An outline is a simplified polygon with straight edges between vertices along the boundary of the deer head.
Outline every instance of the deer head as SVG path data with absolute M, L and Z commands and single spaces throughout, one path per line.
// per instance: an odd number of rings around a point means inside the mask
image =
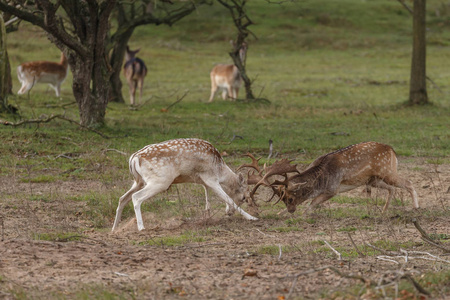
M 126 61 L 130 61 L 131 59 L 135 58 L 136 54 L 140 51 L 140 48 L 136 50 L 130 50 L 129 46 L 127 46 L 126 50 L 125 59 Z
M 297 165 L 291 164 L 292 160 L 283 159 L 275 161 L 269 168 L 264 164 L 262 171 L 259 165 L 259 161 L 261 158 L 257 159 L 250 153 L 246 155 L 252 159 L 252 163 L 248 164 L 244 164 L 239 167 L 238 170 L 242 168 L 253 168 L 257 173 L 248 171 L 247 185 L 255 185 L 249 195 L 253 202 L 255 201 L 254 196 L 258 188 L 263 185 L 271 188 L 273 193 L 271 197 L 267 202 L 271 201 L 276 196 L 278 196 L 278 200 L 273 204 L 277 204 L 281 199 L 288 207 L 288 199 L 291 199 L 290 194 L 298 188 L 298 184 L 291 183 L 291 179 L 296 175 L 290 177 L 286 174 L 291 173 L 298 173 Z M 280 175 L 284 177 L 284 181 L 277 180 L 277 179 L 270 183 L 270 178 L 277 175 Z

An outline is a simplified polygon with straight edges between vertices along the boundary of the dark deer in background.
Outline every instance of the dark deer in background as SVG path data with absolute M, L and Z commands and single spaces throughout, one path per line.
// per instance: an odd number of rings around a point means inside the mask
M 209 102 L 213 101 L 216 92 L 220 87 L 222 90 L 222 97 L 224 101 L 228 98 L 233 100 L 237 99 L 242 79 L 239 71 L 236 65 L 232 64 L 219 64 L 214 67 L 210 73 L 211 83 L 211 93 L 210 97 Z M 247 43 L 243 42 L 239 51 L 241 63 L 245 66 L 247 47 L 248 49 Z M 230 42 L 234 45 L 234 40 Z
M 139 58 L 135 57 L 136 53 L 140 52 L 140 49 L 136 50 L 130 50 L 128 46 L 127 47 L 124 68 L 124 74 L 128 83 L 129 87 L 130 99 L 130 104 L 133 105 L 135 104 L 135 98 L 136 88 L 139 87 L 139 103 L 141 102 L 142 94 L 142 90 L 145 76 L 147 75 L 147 68 L 144 62 Z
M 299 172 L 295 165 L 289 164 L 292 162 L 285 159 L 277 161 L 269 167 L 265 167 L 262 171 L 258 165 L 258 160 L 248 153 L 248 155 L 252 160 L 252 164 L 243 165 L 239 168 L 248 167 L 255 169 L 258 173 L 249 173 L 248 184 L 256 184 L 249 195 L 253 200 L 257 189 L 262 185 L 272 187 L 273 195 L 269 202 L 276 194 L 279 198 L 276 203 L 281 200 L 285 203 L 287 210 L 291 213 L 295 212 L 296 206 L 309 199 L 313 199 L 311 203 L 311 209 L 339 193 L 348 191 L 363 185 L 380 188 L 387 189 L 389 193 L 388 199 L 384 207 L 383 212 L 387 210 L 390 201 L 394 195 L 395 187 L 406 189 L 411 195 L 414 207 L 419 208 L 417 194 L 410 181 L 399 177 L 397 170 L 398 161 L 394 150 L 390 146 L 374 142 L 366 142 L 347 147 L 322 156 L 317 159 L 303 172 Z M 268 179 L 275 175 L 281 175 L 286 178 L 282 181 L 276 180 L 271 183 Z M 288 173 L 295 173 L 289 177 Z

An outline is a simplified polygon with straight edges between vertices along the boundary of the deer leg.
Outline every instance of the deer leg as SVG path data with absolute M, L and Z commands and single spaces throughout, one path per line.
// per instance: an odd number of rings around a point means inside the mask
M 206 203 L 205 209 L 208 213 L 210 210 L 210 205 L 208 197 L 208 193 L 207 188 L 205 185 L 201 185 L 204 187 L 205 195 L 205 197 Z
M 235 87 L 234 90 L 234 99 L 237 99 L 238 97 L 239 91 L 239 87 Z
M 143 221 L 141 213 L 141 205 L 145 200 L 149 199 L 157 194 L 166 190 L 170 187 L 170 184 L 167 184 L 167 180 L 161 183 L 156 183 L 152 182 L 147 184 L 144 188 L 138 191 L 132 195 L 132 199 L 134 207 L 137 223 L 138 230 L 140 231 L 144 229 Z
M 136 81 L 132 80 L 129 82 L 130 92 L 129 90 L 130 96 L 130 103 L 133 107 L 135 103 L 135 99 L 136 85 L 137 85 Z
M 387 177 L 382 179 L 382 182 L 386 184 L 390 188 L 393 190 L 392 186 L 405 189 L 409 192 L 413 200 L 413 205 L 415 209 L 419 208 L 418 197 L 416 192 L 411 182 L 411 181 L 401 178 L 397 176 L 389 176 Z M 384 209 L 383 207 L 383 212 L 386 210 L 389 204 L 389 200 L 388 198 L 388 202 L 386 202 Z M 389 198 L 391 198 L 394 196 L 390 194 Z
M 112 226 L 112 231 L 116 230 L 120 221 L 123 209 L 131 200 L 134 193 L 142 188 L 143 184 L 139 184 L 135 181 L 132 186 L 130 190 L 125 193 L 121 198 L 120 196 L 118 207 L 116 211 L 116 215 L 113 227 Z
M 33 83 L 28 83 L 24 81 L 23 83 L 22 81 L 22 85 L 19 91 L 18 90 L 18 94 L 24 94 L 28 92 L 34 85 Z
M 230 94 L 228 93 L 226 89 L 223 89 L 222 94 L 222 98 L 223 100 L 227 100 Z
M 56 94 L 57 97 L 60 97 L 60 84 L 55 85 L 49 84 L 54 90 Z
M 217 90 L 217 86 L 215 82 L 215 80 L 213 76 L 211 76 L 211 94 L 208 102 L 212 102 L 214 98 L 215 94 Z
M 235 99 L 234 87 L 230 85 L 228 85 L 227 90 L 228 95 L 228 99 L 232 100 L 236 100 Z
M 309 210 L 316 207 L 317 206 L 336 195 L 337 194 L 333 194 L 327 193 L 326 194 L 322 194 L 318 196 L 312 200 L 309 208 L 307 209 Z
M 58 84 L 55 89 L 56 96 L 59 97 L 60 97 L 60 84 Z
M 204 183 L 204 184 L 210 188 L 228 205 L 233 209 L 238 211 L 241 215 L 243 215 L 245 219 L 250 220 L 259 220 L 246 212 L 238 206 L 236 204 L 224 191 L 218 182 L 215 180 L 203 175 L 204 176 L 200 175 L 200 177 Z
M 142 78 L 138 81 L 139 93 L 139 104 L 143 103 L 142 102 L 142 98 L 143 82 L 143 78 Z
M 395 188 L 390 185 L 386 183 L 381 179 L 377 179 L 379 178 L 371 180 L 368 184 L 367 187 L 373 187 L 380 188 L 388 190 L 389 193 L 388 198 L 383 208 L 382 212 L 384 213 L 387 209 L 391 200 L 394 196 Z

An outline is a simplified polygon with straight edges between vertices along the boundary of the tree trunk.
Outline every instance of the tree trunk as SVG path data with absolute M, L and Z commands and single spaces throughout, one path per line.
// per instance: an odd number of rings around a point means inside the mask
M 0 111 L 6 111 L 8 106 L 6 97 L 7 93 L 7 78 L 6 74 L 7 70 L 6 66 L 7 62 L 6 49 L 6 32 L 4 24 L 2 15 L 0 13 L 0 104 Z
M 110 102 L 117 102 L 124 103 L 125 102 L 124 98 L 122 94 L 122 82 L 120 76 L 125 55 L 126 49 L 128 42 L 132 35 L 134 30 L 134 27 L 130 28 L 118 37 L 114 44 L 113 50 L 110 59 L 110 64 L 112 68 L 113 72 L 110 81 Z
M 78 105 L 80 116 L 80 124 L 89 127 L 98 127 L 104 125 L 105 114 L 109 96 L 109 86 L 110 72 L 106 63 L 106 60 L 101 58 L 96 60 L 91 57 L 76 57 L 77 54 L 71 52 L 69 55 L 69 63 L 73 76 L 73 85 L 72 87 L 75 99 Z M 92 74 L 90 76 L 85 74 Z
M 246 68 L 244 64 L 241 61 L 239 54 L 239 47 L 235 47 L 233 51 L 229 53 L 240 73 L 242 80 L 243 80 L 246 93 L 246 99 L 250 100 L 255 99 L 255 98 L 252 91 L 251 85 L 252 83 L 250 79 L 247 75 L 246 72 Z
M 427 94 L 426 83 L 426 0 L 414 0 L 413 21 L 413 46 L 411 70 L 409 104 L 414 105 L 421 105 L 429 103 Z
M 13 94 L 12 87 L 12 78 L 11 67 L 8 52 L 6 48 L 5 47 L 6 63 L 6 81 L 5 85 L 6 93 L 11 95 Z

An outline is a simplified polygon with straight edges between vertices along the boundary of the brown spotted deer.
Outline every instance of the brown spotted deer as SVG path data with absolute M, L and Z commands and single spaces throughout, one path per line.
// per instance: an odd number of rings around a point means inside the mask
M 398 163 L 395 151 L 389 145 L 373 142 L 364 142 L 335 151 L 319 157 L 303 172 L 299 172 L 295 165 L 289 164 L 292 162 L 285 159 L 277 161 L 272 165 L 261 170 L 258 165 L 258 160 L 248 153 L 248 155 L 252 160 L 252 164 L 243 165 L 238 168 L 249 167 L 256 169 L 258 173 L 249 174 L 248 184 L 256 184 L 250 194 L 252 200 L 256 191 L 261 185 L 271 187 L 274 194 L 270 200 L 277 194 L 279 198 L 276 203 L 281 200 L 285 203 L 287 210 L 291 213 L 295 212 L 296 206 L 311 198 L 310 208 L 313 208 L 341 192 L 345 192 L 364 185 L 380 188 L 387 189 L 389 193 L 388 199 L 384 207 L 383 212 L 387 210 L 390 201 L 394 195 L 395 187 L 406 189 L 411 195 L 414 207 L 419 208 L 417 194 L 410 181 L 399 177 L 397 170 Z M 282 175 L 286 178 L 282 181 L 278 180 L 269 183 L 269 178 L 275 175 Z M 289 177 L 288 173 L 296 173 Z
M 125 59 L 126 61 L 123 68 L 124 74 L 126 79 L 129 86 L 130 100 L 130 104 L 133 105 L 135 104 L 135 98 L 136 88 L 139 87 L 139 103 L 141 103 L 142 93 L 143 86 L 144 80 L 147 74 L 147 68 L 144 62 L 139 58 L 134 56 L 140 51 L 140 49 L 134 50 L 130 50 L 128 46 L 127 46 Z
M 48 83 L 55 91 L 58 98 L 60 95 L 60 87 L 62 83 L 65 79 L 67 75 L 68 71 L 68 62 L 66 56 L 61 52 L 61 58 L 59 63 L 55 62 L 45 61 L 36 61 L 23 63 L 17 67 L 17 72 L 18 78 L 22 85 L 17 94 L 24 94 L 28 92 L 36 83 Z
M 229 98 L 233 100 L 237 99 L 242 79 L 239 71 L 236 65 L 232 64 L 219 64 L 214 67 L 210 73 L 211 83 L 211 93 L 210 97 L 209 102 L 213 101 L 216 92 L 220 87 L 222 90 L 222 99 L 225 100 Z M 247 48 L 249 48 L 245 42 L 241 46 L 239 52 L 240 59 L 243 65 L 245 65 Z M 234 43 L 232 40 L 232 46 Z
M 131 199 L 133 203 L 139 231 L 144 229 L 140 208 L 143 201 L 147 200 L 159 193 L 167 190 L 172 184 L 187 183 L 196 183 L 204 186 L 206 194 L 206 209 L 210 210 L 206 186 L 210 188 L 226 203 L 226 214 L 231 214 L 236 210 L 248 220 L 258 220 L 239 207 L 235 202 L 240 204 L 246 199 L 247 187 L 244 177 L 236 174 L 227 166 L 216 148 L 206 141 L 198 139 L 175 139 L 160 143 L 148 145 L 130 156 L 129 163 L 130 171 L 135 180 L 130 190 L 120 198 L 112 231 L 118 228 L 122 212 Z

